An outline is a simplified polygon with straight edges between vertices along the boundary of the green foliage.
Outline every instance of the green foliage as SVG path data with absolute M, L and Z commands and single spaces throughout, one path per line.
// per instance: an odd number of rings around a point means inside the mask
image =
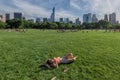
M 66 25 L 65 23 L 65 28 L 68 29 L 72 29 L 72 25 L 68 23 Z
M 47 28 L 50 29 L 57 29 L 58 27 L 59 26 L 55 23 L 49 22 L 47 24 Z
M 83 23 L 83 25 L 85 28 L 86 29 L 90 29 L 91 27 L 91 23 Z
M 118 29 L 120 25 L 120 24 L 111 24 L 111 23 L 107 21 L 101 20 L 99 22 L 91 23 L 83 23 L 81 26 L 80 24 L 68 23 L 54 22 L 46 22 L 36 23 L 28 21 L 24 19 L 21 20 L 17 19 L 13 19 L 6 22 L 7 25 L 2 24 L 4 23 L 0 24 L 2 28 L 24 28 L 31 29 L 29 28 L 34 29 L 107 29 L 105 30 L 110 29 Z
M 23 19 L 21 25 L 23 28 L 30 28 L 30 22 L 26 20 Z
M 59 29 L 65 29 L 65 23 L 63 23 L 57 22 L 58 28 Z
M 17 19 L 11 19 L 13 20 L 8 20 L 7 23 L 8 24 L 10 28 L 19 28 L 19 27 L 21 24 L 21 20 Z
M 42 24 L 41 22 L 41 29 L 47 29 L 47 22 L 43 22 Z
M 115 24 L 113 25 L 115 29 L 120 29 L 120 25 L 119 24 Z
M 98 22 L 100 26 L 104 29 L 108 28 L 110 24 L 108 21 L 101 20 Z
M 0 29 L 2 29 L 6 28 L 6 26 L 7 24 L 3 22 L 0 21 Z

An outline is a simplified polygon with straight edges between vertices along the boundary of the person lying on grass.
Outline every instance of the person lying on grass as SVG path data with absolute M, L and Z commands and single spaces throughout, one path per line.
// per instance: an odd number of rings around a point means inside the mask
M 49 59 L 41 66 L 44 66 L 48 68 L 58 68 L 58 65 L 61 64 L 67 64 L 71 63 L 76 60 L 77 57 L 73 56 L 73 54 L 72 53 L 68 53 L 68 54 L 61 58 L 59 57 L 57 57 L 53 59 Z

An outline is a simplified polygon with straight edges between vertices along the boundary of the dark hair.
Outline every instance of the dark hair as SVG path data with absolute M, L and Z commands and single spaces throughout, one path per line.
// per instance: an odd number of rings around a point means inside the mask
M 51 65 L 52 64 L 55 62 L 51 59 L 48 59 L 47 62 L 47 64 Z
M 56 68 L 58 66 L 54 63 L 56 62 L 52 59 L 48 59 L 46 63 L 47 63 L 50 68 Z

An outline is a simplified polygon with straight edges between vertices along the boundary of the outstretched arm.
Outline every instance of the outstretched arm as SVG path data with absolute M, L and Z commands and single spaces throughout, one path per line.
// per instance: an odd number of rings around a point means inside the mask
M 76 60 L 77 56 L 72 59 Z

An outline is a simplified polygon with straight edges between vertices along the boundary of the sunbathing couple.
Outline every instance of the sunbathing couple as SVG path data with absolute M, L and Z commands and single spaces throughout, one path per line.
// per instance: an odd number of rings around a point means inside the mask
M 41 66 L 44 66 L 48 68 L 58 68 L 58 65 L 61 64 L 67 64 L 71 63 L 76 60 L 77 57 L 74 57 L 72 53 L 68 53 L 67 55 L 61 58 L 59 57 L 53 59 L 49 59 Z

